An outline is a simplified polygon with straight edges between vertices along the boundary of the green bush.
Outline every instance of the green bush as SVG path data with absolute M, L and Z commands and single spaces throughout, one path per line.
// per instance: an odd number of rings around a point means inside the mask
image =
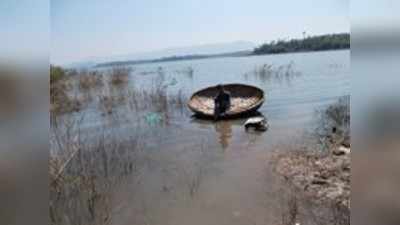
M 50 83 L 53 83 L 58 81 L 64 78 L 65 76 L 65 70 L 63 68 L 56 66 L 50 65 Z

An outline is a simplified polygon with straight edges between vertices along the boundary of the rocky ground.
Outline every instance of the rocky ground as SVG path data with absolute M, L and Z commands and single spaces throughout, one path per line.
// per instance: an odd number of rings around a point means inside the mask
M 302 192 L 308 197 L 314 201 L 324 204 L 334 204 L 349 212 L 350 210 L 350 147 L 340 146 L 334 147 L 326 153 L 307 151 L 296 151 L 280 152 L 275 154 L 272 161 L 276 172 L 289 182 L 296 188 Z

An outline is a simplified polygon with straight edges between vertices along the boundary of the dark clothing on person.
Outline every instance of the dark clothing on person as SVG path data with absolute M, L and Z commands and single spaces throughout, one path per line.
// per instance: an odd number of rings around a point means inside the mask
M 214 115 L 216 119 L 221 116 L 223 116 L 230 107 L 231 103 L 231 96 L 229 92 L 224 91 L 220 91 L 214 100 L 215 106 L 214 111 Z

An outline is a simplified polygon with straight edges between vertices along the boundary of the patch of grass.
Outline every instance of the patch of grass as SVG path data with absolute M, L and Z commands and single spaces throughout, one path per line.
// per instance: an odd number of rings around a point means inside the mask
M 161 113 L 167 113 L 170 108 L 179 109 L 183 109 L 187 105 L 185 105 L 187 98 L 183 93 L 181 89 L 176 92 L 172 93 L 168 90 L 169 85 L 174 85 L 176 81 L 166 82 L 164 74 L 160 73 L 153 81 L 152 87 L 148 89 L 129 89 L 127 98 L 132 109 L 139 110 L 146 110 L 155 111 Z
M 255 67 L 254 71 L 250 72 L 244 74 L 244 78 L 249 80 L 250 76 L 263 82 L 272 81 L 276 81 L 281 82 L 285 80 L 289 83 L 290 83 L 291 79 L 295 78 L 301 75 L 301 73 L 300 72 L 295 70 L 293 61 L 285 65 L 275 66 L 271 64 L 265 64 L 259 67 Z

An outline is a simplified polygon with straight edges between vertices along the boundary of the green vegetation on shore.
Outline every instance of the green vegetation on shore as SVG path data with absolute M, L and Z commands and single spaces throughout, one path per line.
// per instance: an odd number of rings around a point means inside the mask
M 350 48 L 350 34 L 346 33 L 340 34 L 334 34 L 315 36 L 307 37 L 303 39 L 294 39 L 286 41 L 282 40 L 274 41 L 264 44 L 259 47 L 254 49 L 253 54 L 255 55 L 270 54 L 287 53 L 294 52 L 317 51 L 327 50 L 348 49 Z
M 51 84 L 59 80 L 60 80 L 65 77 L 65 70 L 62 68 L 57 66 L 51 65 L 50 66 L 50 82 Z

